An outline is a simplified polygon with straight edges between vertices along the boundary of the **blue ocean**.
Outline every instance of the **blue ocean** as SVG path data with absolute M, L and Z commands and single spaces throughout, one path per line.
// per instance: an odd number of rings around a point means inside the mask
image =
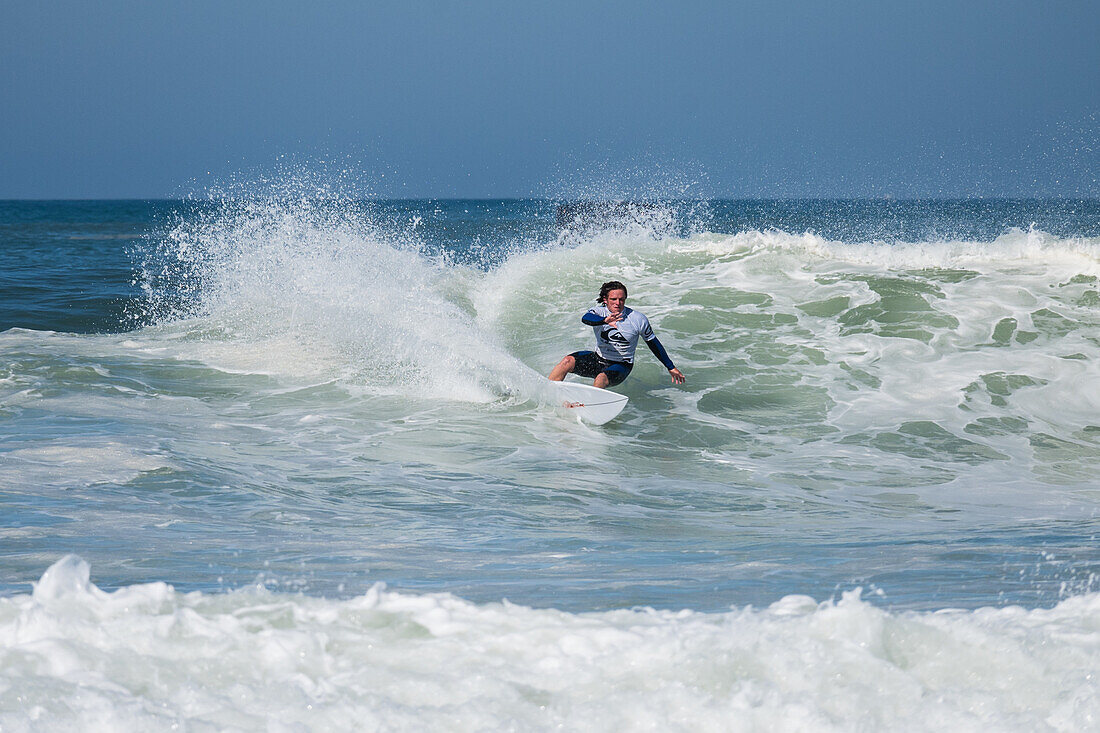
M 1100 200 L 566 202 L 549 200 L 391 200 L 270 194 L 171 201 L 0 202 L 0 730 L 121 730 L 1084 731 L 1100 724 Z M 630 402 L 617 420 L 595 428 L 546 399 L 545 376 L 563 355 L 593 344 L 580 318 L 609 279 L 622 280 L 688 382 L 678 387 L 645 347 L 620 391 Z

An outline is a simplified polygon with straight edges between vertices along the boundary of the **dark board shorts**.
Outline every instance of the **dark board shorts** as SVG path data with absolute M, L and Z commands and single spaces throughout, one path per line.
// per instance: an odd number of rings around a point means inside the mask
M 575 360 L 574 373 L 580 376 L 593 379 L 601 373 L 605 373 L 609 381 L 609 386 L 614 386 L 622 382 L 630 374 L 633 364 L 625 362 L 612 361 L 602 358 L 594 351 L 582 350 L 570 354 Z

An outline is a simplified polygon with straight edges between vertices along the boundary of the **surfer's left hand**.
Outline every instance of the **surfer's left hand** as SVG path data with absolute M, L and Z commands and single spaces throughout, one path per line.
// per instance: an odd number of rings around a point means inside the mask
M 679 369 L 675 368 L 668 371 L 674 384 L 682 384 L 686 381 L 686 377 L 681 373 Z

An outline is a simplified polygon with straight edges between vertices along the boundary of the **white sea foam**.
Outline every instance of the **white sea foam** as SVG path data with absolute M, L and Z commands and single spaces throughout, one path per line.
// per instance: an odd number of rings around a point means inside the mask
M 171 461 L 163 457 L 142 452 L 117 441 L 78 437 L 63 441 L 40 442 L 36 445 L 7 451 L 2 454 L 4 470 L 0 476 L 0 487 L 24 491 L 27 487 L 63 486 L 79 486 L 110 481 L 120 483 L 146 472 L 171 466 Z
M 178 593 L 164 583 L 130 586 L 107 594 L 90 582 L 88 564 L 70 555 L 49 568 L 30 594 L 0 599 L 0 724 L 6 730 L 145 730 L 177 725 L 190 730 L 730 730 L 1075 731 L 1092 729 L 1100 718 L 1100 593 L 1071 598 L 1050 609 L 986 608 L 970 612 L 892 613 L 878 609 L 854 591 L 832 602 L 791 595 L 763 609 L 745 608 L 710 614 L 639 609 L 577 614 L 505 604 L 475 605 L 446 594 L 413 595 L 390 592 L 380 586 L 349 600 L 328 600 L 249 589 L 224 594 Z
M 1036 230 L 1010 229 L 992 241 L 870 242 L 855 243 L 834 241 L 813 233 L 792 233 L 776 230 L 763 231 L 751 230 L 731 235 L 706 233 L 675 242 L 674 250 L 686 252 L 703 251 L 715 256 L 742 255 L 765 251 L 788 252 L 798 256 L 798 261 L 804 262 L 807 255 L 825 262 L 842 262 L 898 270 L 943 267 L 963 267 L 983 264 L 992 265 L 1026 264 L 1072 268 L 1077 273 L 1083 268 L 1090 274 L 1100 274 L 1100 242 L 1095 238 L 1061 238 Z

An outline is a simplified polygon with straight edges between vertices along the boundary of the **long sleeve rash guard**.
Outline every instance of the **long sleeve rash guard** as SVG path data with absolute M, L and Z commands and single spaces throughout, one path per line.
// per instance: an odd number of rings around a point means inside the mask
M 676 367 L 654 333 L 647 317 L 643 314 L 630 308 L 624 308 L 622 316 L 614 327 L 607 324 L 603 320 L 611 313 L 606 306 L 599 305 L 586 312 L 581 320 L 586 325 L 592 327 L 596 338 L 596 351 L 599 356 L 610 361 L 633 363 L 638 339 L 642 338 L 652 352 L 669 371 Z

